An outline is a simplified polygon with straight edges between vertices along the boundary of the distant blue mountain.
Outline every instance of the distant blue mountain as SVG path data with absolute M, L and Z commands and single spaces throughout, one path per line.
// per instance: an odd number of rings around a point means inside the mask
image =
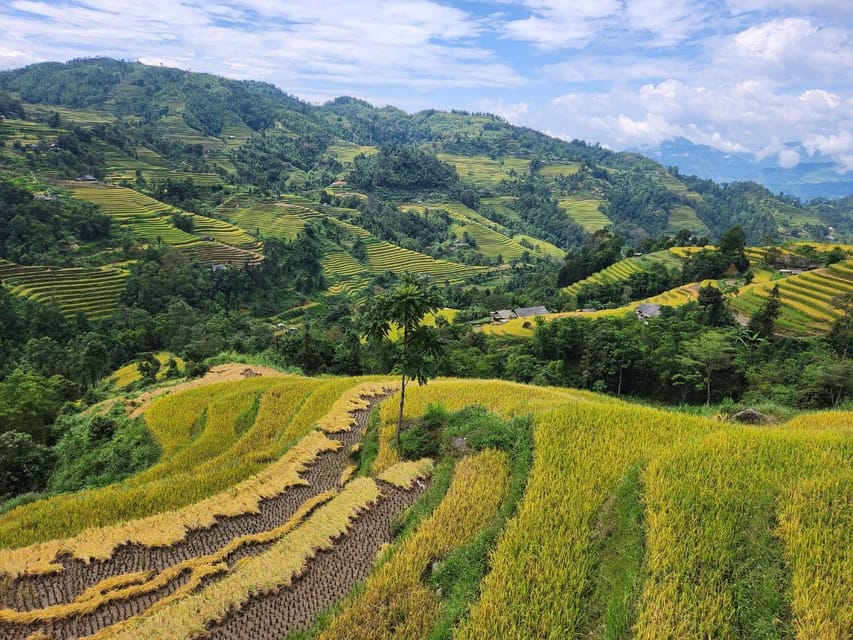
M 704 145 L 695 144 L 684 138 L 679 137 L 663 143 L 655 148 L 632 149 L 666 166 L 677 166 L 682 174 L 710 178 L 719 182 L 754 181 L 763 185 L 772 192 L 794 195 L 805 201 L 819 197 L 838 198 L 853 194 L 853 172 L 842 174 L 838 172 L 832 159 L 819 153 L 809 156 L 804 147 L 798 143 L 788 143 L 785 148 L 798 152 L 801 160 L 797 166 L 786 169 L 779 166 L 778 154 L 758 161 L 751 153 L 729 153 Z

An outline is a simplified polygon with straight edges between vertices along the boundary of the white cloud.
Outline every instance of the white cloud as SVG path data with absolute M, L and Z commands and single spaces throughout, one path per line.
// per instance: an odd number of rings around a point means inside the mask
M 581 48 L 590 43 L 597 32 L 607 25 L 607 19 L 615 15 L 622 7 L 620 0 L 574 0 L 570 3 L 559 0 L 525 0 L 522 4 L 530 9 L 530 15 L 524 18 L 507 21 L 503 27 L 505 36 L 510 39 L 528 42 L 541 49 Z
M 513 68 L 476 42 L 484 28 L 476 18 L 459 9 L 429 0 L 371 0 L 356 3 L 336 0 L 319 3 L 242 0 L 228 6 L 184 1 L 154 0 L 144 3 L 124 3 L 118 11 L 114 0 L 83 0 L 79 3 L 56 3 L 43 0 L 14 0 L 7 9 L 0 8 L 4 40 L 10 36 L 10 47 L 30 51 L 30 60 L 65 59 L 82 55 L 109 55 L 123 58 L 168 61 L 182 67 L 274 81 L 290 92 L 322 83 L 354 87 L 374 85 L 407 86 L 419 90 L 448 87 L 518 86 L 524 81 Z
M 731 68 L 736 72 L 769 77 L 782 84 L 792 85 L 805 82 L 813 85 L 820 82 L 833 82 L 850 85 L 849 71 L 853 66 L 853 37 L 850 29 L 831 27 L 821 27 L 810 19 L 797 17 L 769 21 L 748 28 L 720 42 L 714 62 Z
M 790 149 L 781 150 L 778 155 L 779 166 L 784 169 L 790 169 L 795 167 L 800 163 L 801 159 L 799 154 L 796 150 Z
M 668 80 L 634 89 L 623 87 L 600 93 L 569 93 L 556 98 L 540 109 L 531 109 L 525 123 L 542 128 L 549 128 L 565 139 L 582 138 L 617 148 L 653 145 L 678 136 L 728 152 L 750 151 L 763 156 L 778 154 L 781 166 L 793 166 L 800 156 L 784 147 L 785 142 L 800 140 L 810 154 L 819 151 L 835 159 L 844 170 L 853 170 L 853 101 L 824 91 L 810 91 L 795 95 L 774 92 L 772 86 L 758 81 L 743 82 L 731 87 L 710 87 L 673 80 Z

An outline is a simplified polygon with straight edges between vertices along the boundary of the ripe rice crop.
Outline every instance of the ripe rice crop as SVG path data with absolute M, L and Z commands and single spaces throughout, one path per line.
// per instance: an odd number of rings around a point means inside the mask
M 814 544 L 829 534 L 832 521 L 824 502 L 816 510 L 811 535 L 801 530 L 792 511 L 800 511 L 802 496 L 795 498 L 796 505 L 785 505 L 785 487 L 796 481 L 832 477 L 853 463 L 853 441 L 837 433 L 772 428 L 744 428 L 718 432 L 693 445 L 680 444 L 652 460 L 644 478 L 647 526 L 648 578 L 644 587 L 636 629 L 638 639 L 669 637 L 766 637 L 772 633 L 782 637 L 790 635 L 783 596 L 789 583 L 784 550 L 773 537 L 777 506 L 791 509 L 788 535 L 812 537 Z M 850 567 L 843 547 L 832 545 L 829 556 Z M 795 602 L 811 591 L 807 583 L 793 584 Z M 840 515 L 837 523 L 850 522 L 851 510 Z M 827 610 L 842 613 L 838 605 L 826 600 Z M 825 567 L 824 571 L 831 576 L 842 567 Z M 800 637 L 834 637 L 807 634 Z M 809 562 L 809 552 L 801 548 Z
M 137 366 L 136 361 L 119 369 L 110 376 L 114 389 L 122 389 L 142 379 Z M 154 355 L 161 366 L 156 378 L 159 380 L 165 377 L 167 370 L 167 363 L 170 358 L 174 358 L 179 370 L 183 372 L 185 363 L 182 358 L 166 352 L 160 352 Z
M 352 379 L 335 379 L 327 381 L 295 378 L 278 380 L 260 400 L 254 424 L 231 448 L 208 460 L 196 459 L 193 469 L 174 468 L 169 461 L 169 451 L 180 449 L 182 442 L 178 431 L 164 429 L 159 435 L 164 452 L 162 462 L 136 476 L 117 484 L 25 505 L 0 516 L 0 538 L 7 547 L 17 547 L 48 540 L 82 536 L 77 546 L 84 550 L 88 543 L 84 529 L 97 526 L 115 525 L 117 539 L 126 534 L 119 523 L 185 507 L 210 497 L 242 481 L 247 482 L 245 499 L 252 500 L 252 492 L 257 488 L 245 478 L 263 471 L 266 465 L 277 460 L 286 451 L 297 459 L 308 459 L 336 444 L 322 437 L 300 442 L 301 452 L 292 453 L 288 447 L 308 433 L 338 397 L 354 384 Z M 159 401 L 167 417 L 166 407 L 181 408 L 183 394 L 174 394 Z M 46 551 L 38 551 L 40 568 L 50 563 L 57 543 L 48 542 Z M 6 552 L 0 552 L 0 574 L 17 565 L 24 566 L 23 560 L 5 560 Z M 236 388 L 246 384 L 247 393 L 254 394 L 266 384 L 252 379 L 236 384 Z M 193 422 L 200 413 L 189 412 L 183 423 L 183 435 L 190 438 Z M 201 387 L 198 393 L 212 401 L 217 397 Z M 219 508 L 224 508 L 233 499 L 230 495 Z M 270 473 L 285 473 L 273 466 Z
M 508 489 L 509 471 L 505 453 L 488 450 L 475 456 L 464 458 L 457 464 L 453 479 L 445 497 L 430 517 L 424 521 L 385 565 L 368 581 L 366 589 L 355 598 L 321 635 L 319 640 L 333 640 L 337 638 L 375 640 L 425 637 L 437 620 L 440 603 L 435 593 L 420 581 L 432 562 L 439 561 L 455 549 L 471 542 L 479 530 L 495 518 Z
M 230 608 L 248 599 L 251 595 L 286 585 L 298 576 L 308 560 L 320 550 L 330 548 L 337 537 L 346 532 L 355 518 L 380 496 L 380 489 L 372 479 L 358 478 L 347 485 L 338 496 L 322 507 L 303 524 L 284 537 L 262 556 L 248 559 L 240 563 L 224 579 L 193 595 L 181 599 L 160 608 L 117 631 L 104 634 L 104 638 L 136 638 L 174 640 L 189 637 L 204 630 L 206 622 L 222 618 Z
M 791 419 L 784 426 L 791 429 L 813 429 L 842 430 L 849 431 L 853 430 L 853 411 L 843 411 L 833 410 L 804 414 Z
M 781 299 L 781 313 L 776 323 L 779 328 L 793 333 L 810 334 L 826 332 L 840 315 L 840 311 L 831 306 L 831 300 L 836 295 L 853 292 L 853 270 L 849 278 L 845 277 L 845 271 L 853 261 L 847 260 L 831 266 L 827 269 L 808 271 L 779 280 L 749 285 L 741 289 L 737 297 L 732 299 L 731 303 L 735 310 L 751 315 L 761 307 L 775 285 L 778 286 Z
M 531 415 L 533 426 L 533 461 L 523 495 L 502 530 L 495 528 L 488 570 L 453 632 L 455 638 L 728 637 L 848 638 L 853 632 L 853 616 L 848 595 L 853 587 L 853 445 L 850 412 L 804 414 L 779 427 L 746 427 L 638 406 L 588 392 L 493 381 L 439 379 L 408 389 L 404 420 L 410 423 L 438 401 L 448 412 L 478 404 L 505 417 Z M 145 414 L 165 451 L 161 463 L 115 487 L 55 498 L 0 516 L 0 539 L 17 544 L 37 529 L 63 526 L 75 513 L 102 507 L 114 520 L 104 526 L 18 549 L 1 550 L 0 634 L 43 632 L 56 637 L 97 633 L 96 638 L 277 638 L 304 628 L 367 574 L 391 531 L 391 518 L 414 499 L 434 469 L 431 460 L 401 463 L 393 444 L 397 408 L 393 395 L 379 407 L 379 452 L 370 470 L 375 478 L 357 478 L 353 459 L 366 422 L 365 397 L 383 393 L 394 384 L 383 378 L 310 379 L 295 377 L 223 383 L 172 394 L 153 403 Z M 507 494 L 507 457 L 488 451 L 459 459 L 445 499 L 383 558 L 370 580 L 337 610 L 323 638 L 428 638 L 451 595 L 437 592 L 443 569 L 454 571 L 452 558 L 494 523 Z M 281 517 L 255 529 L 234 529 L 211 545 L 205 531 L 252 518 L 283 495 L 294 497 Z M 627 543 L 618 535 L 620 499 L 627 481 L 635 491 L 636 529 Z M 63 597 L 31 595 L 68 577 L 92 574 Z M 147 562 L 161 551 L 173 552 L 167 564 L 108 565 L 135 549 Z M 633 591 L 620 590 L 613 568 L 633 571 Z M 614 597 L 622 603 L 613 617 L 599 615 Z M 36 506 L 44 519 L 19 517 Z M 41 608 L 12 604 L 41 599 Z M 141 547 L 117 547 L 130 541 Z
M 853 590 L 853 481 L 848 459 L 848 467 L 824 477 L 799 481 L 783 497 L 779 515 L 779 528 L 791 566 L 793 628 L 798 638 L 848 638 L 853 636 L 853 611 L 849 597 Z

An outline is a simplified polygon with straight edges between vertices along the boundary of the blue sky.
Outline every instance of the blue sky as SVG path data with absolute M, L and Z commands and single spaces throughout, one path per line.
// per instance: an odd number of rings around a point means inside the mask
M 40 61 L 104 55 L 270 82 L 306 100 L 318 103 L 339 95 L 353 95 L 379 105 L 393 104 L 409 111 L 429 108 L 486 111 L 567 139 L 580 138 L 617 149 L 656 144 L 678 135 L 725 151 L 748 151 L 759 157 L 775 158 L 781 166 L 795 166 L 803 153 L 821 152 L 834 158 L 841 172 L 853 171 L 853 0 L 506 0 L 498 2 L 471 0 L 332 0 L 305 2 L 282 0 L 121 0 L 3 0 L 0 10 L 0 69 L 14 68 Z M 784 148 L 789 141 L 801 142 L 806 152 Z

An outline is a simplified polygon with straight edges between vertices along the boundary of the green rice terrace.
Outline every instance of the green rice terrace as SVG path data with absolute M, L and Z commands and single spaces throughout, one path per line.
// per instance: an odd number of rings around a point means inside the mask
M 112 217 L 122 226 L 132 231 L 135 236 L 149 242 L 159 241 L 179 248 L 198 260 L 207 263 L 251 264 L 259 262 L 263 257 L 258 253 L 261 244 L 245 231 L 225 221 L 188 213 L 128 188 L 96 184 L 70 183 L 69 188 L 75 198 L 97 204 L 103 212 Z M 176 227 L 172 219 L 175 214 L 192 217 L 193 233 L 189 233 Z
M 434 259 L 430 257 L 378 239 L 367 231 L 355 225 L 332 218 L 333 222 L 343 230 L 358 238 L 364 243 L 366 256 L 365 265 L 368 271 L 378 274 L 388 271 L 399 274 L 409 271 L 430 276 L 441 282 L 459 283 L 474 275 L 486 273 L 490 270 L 484 267 L 464 265 L 444 260 Z
M 463 156 L 444 153 L 438 153 L 437 157 L 442 161 L 453 165 L 456 169 L 460 179 L 484 186 L 493 185 L 520 175 L 528 174 L 530 161 L 528 159 L 513 157 L 503 157 L 497 160 L 484 156 Z
M 453 224 L 450 231 L 460 239 L 466 235 L 475 241 L 477 250 L 486 257 L 491 258 L 503 257 L 503 261 L 520 258 L 527 251 L 531 251 L 512 239 L 512 233 L 504 227 L 484 217 L 461 203 L 444 203 L 428 207 L 446 211 L 451 217 Z M 425 205 L 406 204 L 400 207 L 404 211 L 416 211 L 425 209 Z
M 583 286 L 589 284 L 600 284 L 616 282 L 627 279 L 631 274 L 640 272 L 656 263 L 675 268 L 680 268 L 681 261 L 677 255 L 670 251 L 666 250 L 640 256 L 625 258 L 594 274 L 569 286 L 564 289 L 567 293 L 574 294 Z
M 40 266 L 23 266 L 0 260 L 0 283 L 14 294 L 45 304 L 56 304 L 62 314 L 70 318 L 82 312 L 89 319 L 105 318 L 113 313 L 125 288 L 128 272 L 117 268 L 59 268 Z
M 758 310 L 770 294 L 774 286 L 778 286 L 781 299 L 781 314 L 776 323 L 781 330 L 801 334 L 825 333 L 841 315 L 841 311 L 832 307 L 831 301 L 834 296 L 853 293 L 853 260 L 847 260 L 822 269 L 808 271 L 770 282 L 758 283 L 744 287 L 731 302 L 734 309 L 746 315 L 751 315 Z
M 595 198 L 572 196 L 559 198 L 559 206 L 565 211 L 567 215 L 581 226 L 586 232 L 593 232 L 604 228 L 612 224 L 610 220 L 600 211 L 599 207 L 604 201 Z

